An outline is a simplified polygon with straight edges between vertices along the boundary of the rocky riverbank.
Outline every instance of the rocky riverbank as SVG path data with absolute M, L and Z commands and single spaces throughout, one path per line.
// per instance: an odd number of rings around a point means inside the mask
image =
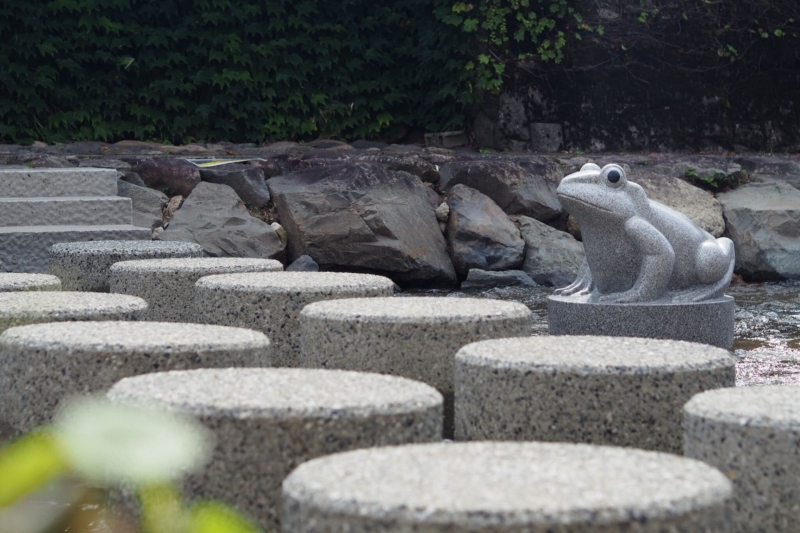
M 589 162 L 622 164 L 631 180 L 641 185 L 651 198 L 682 212 L 711 234 L 729 236 L 736 244 L 738 274 L 749 280 L 800 278 L 800 155 L 588 154 L 481 153 L 466 149 L 429 148 L 364 141 L 349 143 L 320 139 L 306 144 L 279 142 L 264 146 L 225 144 L 171 146 L 133 141 L 110 144 L 87 142 L 58 145 L 0 146 L 0 164 L 33 167 L 112 167 L 119 172 L 119 194 L 132 198 L 135 225 L 152 228 L 154 239 L 197 242 L 211 255 L 276 258 L 298 269 L 365 271 L 387 275 L 403 286 L 452 286 L 469 276 L 472 283 L 499 284 L 531 283 L 522 272 L 539 284 L 558 285 L 571 281 L 582 259 L 579 227 L 569 218 L 554 193 L 560 179 Z M 258 158 L 245 162 L 204 169 L 187 162 L 188 158 Z

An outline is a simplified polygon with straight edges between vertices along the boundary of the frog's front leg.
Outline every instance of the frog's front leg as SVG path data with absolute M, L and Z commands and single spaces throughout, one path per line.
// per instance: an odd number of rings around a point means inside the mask
M 641 254 L 642 260 L 637 278 L 633 286 L 627 291 L 599 296 L 598 301 L 608 303 L 631 303 L 659 300 L 666 292 L 672 275 L 675 259 L 675 254 L 672 246 L 663 234 L 651 224 L 641 217 L 632 217 L 625 223 L 625 231 Z
M 588 294 L 594 289 L 594 284 L 590 269 L 587 261 L 584 259 L 575 281 L 571 284 L 565 287 L 558 289 L 554 292 L 555 295 L 566 296 L 577 294 L 583 295 Z

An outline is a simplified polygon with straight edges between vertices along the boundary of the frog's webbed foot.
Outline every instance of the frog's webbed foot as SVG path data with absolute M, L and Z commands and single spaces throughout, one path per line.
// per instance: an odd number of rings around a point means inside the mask
M 572 284 L 554 291 L 554 295 L 562 296 L 581 295 L 589 295 L 594 288 L 594 284 L 591 273 L 589 269 L 588 263 L 584 260 L 580 270 L 576 279 Z

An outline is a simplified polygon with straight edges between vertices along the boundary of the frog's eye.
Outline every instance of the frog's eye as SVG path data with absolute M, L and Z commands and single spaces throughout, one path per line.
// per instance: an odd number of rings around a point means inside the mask
M 607 181 L 607 185 L 612 188 L 620 188 L 624 186 L 626 182 L 626 178 L 624 170 L 620 166 L 612 164 L 613 165 L 608 165 L 602 169 L 602 174 Z

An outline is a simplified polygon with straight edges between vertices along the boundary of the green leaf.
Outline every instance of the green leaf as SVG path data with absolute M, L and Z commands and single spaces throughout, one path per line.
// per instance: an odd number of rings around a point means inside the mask
M 191 533 L 261 533 L 260 529 L 248 518 L 231 507 L 221 503 L 207 501 L 195 504 L 190 511 L 191 529 Z
M 141 522 L 143 533 L 190 533 L 191 519 L 183 505 L 181 495 L 177 488 L 170 484 L 157 484 L 144 487 L 136 491 L 140 508 Z
M 23 437 L 0 449 L 0 508 L 7 506 L 39 489 L 57 477 L 67 472 L 68 467 L 59 447 L 58 441 L 50 431 L 38 431 Z

